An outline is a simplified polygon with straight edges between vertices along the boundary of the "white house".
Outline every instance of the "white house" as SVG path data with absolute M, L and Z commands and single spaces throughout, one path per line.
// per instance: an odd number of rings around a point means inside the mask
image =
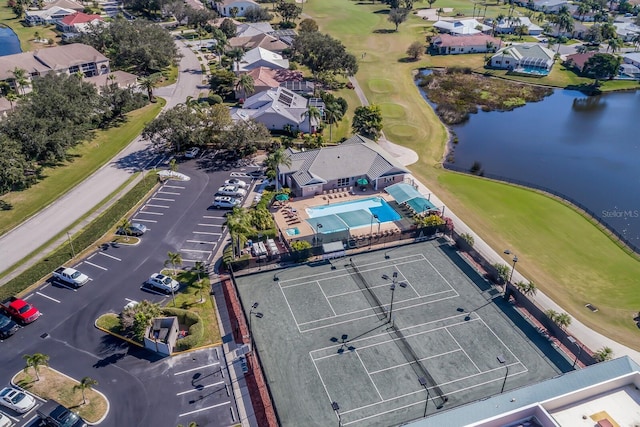
M 104 19 L 99 15 L 91 14 L 93 15 L 86 14 L 82 12 L 79 12 L 72 15 L 69 15 L 60 20 L 56 24 L 56 28 L 64 33 L 80 33 L 85 31 L 89 25 L 96 25 Z
M 564 6 L 569 6 L 568 0 L 532 0 L 532 2 L 525 2 L 524 6 L 529 7 L 532 3 L 533 7 L 533 10 L 538 11 L 542 11 L 546 13 L 558 13 L 560 9 Z
M 465 35 L 456 36 L 448 34 L 442 34 L 432 39 L 431 43 L 433 51 L 442 54 L 463 54 L 476 53 L 495 52 L 500 46 L 501 40 L 495 38 L 485 34 Z
M 637 67 L 640 67 L 640 52 L 630 52 L 622 55 L 623 61 L 624 63 L 633 65 Z
M 238 64 L 234 64 L 234 71 L 238 73 L 252 70 L 252 69 L 260 67 L 265 67 L 273 69 L 289 69 L 289 61 L 285 59 L 279 54 L 260 47 L 257 47 L 246 52 Z
M 56 22 L 69 15 L 76 13 L 74 10 L 55 6 L 49 9 L 39 10 L 29 10 L 25 12 L 25 23 L 29 26 L 47 25 L 56 23 Z
M 616 34 L 617 34 L 619 38 L 626 42 L 632 42 L 636 36 L 640 35 L 640 27 L 632 22 L 614 22 L 613 24 L 616 30 Z
M 252 0 L 225 0 L 218 2 L 214 2 L 213 4 L 218 12 L 223 16 L 233 16 L 243 16 L 247 9 L 252 8 L 261 7 L 258 3 Z M 235 15 L 233 13 L 233 11 L 236 11 Z
M 270 23 L 266 22 L 257 22 L 253 23 L 242 23 L 237 25 L 236 30 L 236 37 L 250 37 L 262 34 L 268 34 L 274 31 L 274 30 Z
M 536 36 L 542 34 L 542 28 L 537 25 L 532 23 L 530 19 L 526 17 L 518 17 L 510 19 L 505 18 L 497 22 L 495 26 L 495 32 L 501 34 L 512 34 L 516 32 L 516 28 L 523 25 L 527 27 L 528 34 L 532 36 Z
M 433 26 L 438 29 L 440 33 L 464 35 L 470 35 L 482 33 L 487 33 L 491 31 L 491 27 L 488 26 L 481 23 L 475 19 L 466 19 L 462 20 L 455 20 L 451 21 L 447 20 L 440 20 L 434 23 Z
M 523 74 L 542 75 L 546 75 L 552 68 L 554 61 L 554 52 L 535 43 L 534 45 L 513 45 L 499 50 L 491 59 L 491 66 L 495 68 L 512 70 Z
M 306 113 L 309 108 L 309 100 L 282 87 L 279 87 L 261 92 L 246 99 L 242 108 L 231 108 L 230 113 L 233 120 L 246 120 L 253 119 L 263 124 L 270 130 L 282 130 L 289 126 L 295 131 L 310 133 L 314 132 L 318 124 L 315 119 L 311 121 Z

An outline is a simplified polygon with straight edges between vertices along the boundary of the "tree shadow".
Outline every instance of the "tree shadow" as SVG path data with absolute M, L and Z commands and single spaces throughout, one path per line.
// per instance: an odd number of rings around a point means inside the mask
M 153 168 L 160 163 L 165 156 L 163 153 L 158 153 L 146 148 L 129 154 L 126 156 L 115 161 L 115 165 L 117 168 L 127 170 L 131 172 L 136 172 L 144 169 L 149 170 Z
M 97 361 L 93 366 L 95 368 L 103 368 L 113 364 L 115 364 L 126 356 L 126 353 L 115 353 Z
M 411 63 L 418 62 L 419 60 L 419 58 L 406 57 L 398 59 L 398 62 L 403 63 Z
M 380 9 L 373 12 L 375 14 L 384 14 L 388 15 L 390 11 L 390 9 Z
M 395 33 L 397 32 L 393 29 L 377 29 L 372 31 L 374 32 L 372 33 L 379 34 L 390 34 Z

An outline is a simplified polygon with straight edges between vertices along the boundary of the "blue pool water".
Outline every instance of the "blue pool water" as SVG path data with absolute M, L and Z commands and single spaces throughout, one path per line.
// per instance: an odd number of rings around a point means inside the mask
M 517 72 L 521 72 L 529 74 L 537 75 L 541 75 L 545 76 L 549 74 L 549 70 L 544 69 L 535 67 L 528 66 L 524 66 L 524 67 L 519 68 L 515 71 Z
M 296 227 L 292 228 L 289 228 L 285 230 L 286 234 L 289 236 L 295 236 L 300 234 L 300 230 Z
M 400 220 L 401 216 L 383 199 L 379 197 L 370 197 L 370 198 L 334 203 L 305 209 L 310 218 L 315 218 L 330 215 L 336 215 L 361 210 L 365 210 L 378 217 L 378 222 L 387 222 Z M 361 225 L 369 225 L 371 220 L 367 219 L 366 224 Z

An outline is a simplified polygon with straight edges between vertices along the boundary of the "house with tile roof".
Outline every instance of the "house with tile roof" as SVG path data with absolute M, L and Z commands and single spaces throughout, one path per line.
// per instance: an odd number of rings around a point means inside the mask
M 249 50 L 260 47 L 276 53 L 280 53 L 289 47 L 287 44 L 275 37 L 264 33 L 263 33 L 252 36 L 247 36 L 235 37 L 228 39 L 228 41 L 230 48 L 235 48 L 239 47 L 245 50 Z
M 245 73 L 252 77 L 254 84 L 254 92 L 246 95 L 256 94 L 265 91 L 279 87 L 280 83 L 274 78 L 275 70 L 265 67 L 259 67 Z M 245 96 L 241 90 L 235 89 L 235 95 L 236 99 L 240 99 L 241 97 Z
M 281 131 L 289 128 L 295 132 L 313 133 L 319 124 L 315 119 L 311 120 L 306 113 L 309 108 L 311 100 L 296 94 L 282 87 L 277 87 L 254 95 L 249 97 L 245 100 L 242 108 L 231 108 L 230 112 L 232 120 L 246 120 L 253 119 L 263 124 L 271 131 Z M 325 105 L 313 104 L 322 111 Z
M 81 32 L 85 29 L 87 24 L 95 25 L 98 22 L 102 22 L 103 18 L 99 15 L 91 14 L 86 14 L 82 12 L 78 12 L 71 15 L 66 16 L 60 20 L 56 24 L 56 28 L 60 31 L 64 33 L 77 33 Z
M 261 34 L 267 34 L 273 32 L 274 30 L 270 23 L 266 22 L 256 22 L 254 23 L 239 23 L 236 28 L 236 37 L 250 37 Z
M 506 69 L 523 74 L 540 75 L 547 75 L 550 71 L 554 62 L 554 52 L 535 43 L 534 45 L 512 45 L 501 49 L 492 56 L 490 63 L 491 67 L 502 69 Z
M 571 54 L 566 56 L 564 63 L 568 67 L 574 68 L 577 72 L 582 73 L 585 65 L 587 61 L 597 53 L 597 51 L 587 51 L 589 52 Z
M 501 40 L 485 34 L 480 33 L 473 35 L 457 35 L 443 34 L 433 38 L 431 42 L 432 52 L 440 54 L 460 54 L 479 53 L 494 52 L 501 46 Z
M 289 63 L 288 59 L 284 59 L 280 54 L 270 51 L 261 47 L 258 47 L 246 52 L 240 61 L 234 64 L 234 70 L 236 73 L 245 72 L 260 67 L 267 67 L 273 69 L 289 69 Z
M 355 135 L 338 145 L 322 147 L 314 150 L 299 151 L 289 148 L 287 154 L 291 160 L 291 166 L 280 164 L 277 173 L 279 182 L 283 185 L 287 185 L 295 197 L 303 197 L 312 196 L 332 189 L 356 186 L 359 179 L 365 178 L 377 191 L 395 183 L 403 182 L 405 177 L 411 172 L 396 161 L 392 156 L 376 143 L 360 135 Z

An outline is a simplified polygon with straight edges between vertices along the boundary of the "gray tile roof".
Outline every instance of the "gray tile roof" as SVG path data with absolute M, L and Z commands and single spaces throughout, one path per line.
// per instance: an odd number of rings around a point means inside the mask
M 580 370 L 574 371 L 534 384 L 510 391 L 479 401 L 464 405 L 406 424 L 412 427 L 443 426 L 465 426 L 474 424 L 497 416 L 542 402 L 610 380 L 640 371 L 640 366 L 625 355 L 620 358 L 606 362 L 596 364 Z
M 372 140 L 356 135 L 339 145 L 301 152 L 289 150 L 292 163 L 291 168 L 281 165 L 280 173 L 293 173 L 293 178 L 299 186 L 303 186 L 315 183 L 324 183 L 341 178 L 365 176 L 371 181 L 384 176 L 400 173 L 410 173 L 388 153 Z

